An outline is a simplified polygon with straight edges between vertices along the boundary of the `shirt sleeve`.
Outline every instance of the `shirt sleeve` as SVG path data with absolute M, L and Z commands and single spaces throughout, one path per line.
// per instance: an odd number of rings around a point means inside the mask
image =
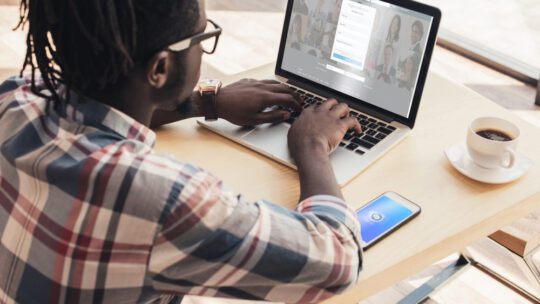
M 252 203 L 245 202 L 239 196 L 224 190 L 221 181 L 204 171 L 199 171 L 192 176 L 178 192 L 177 198 L 167 205 L 167 214 L 164 218 L 161 229 L 156 238 L 149 262 L 149 268 L 154 289 L 162 293 L 185 294 L 301 303 L 318 302 L 342 292 L 356 283 L 361 266 L 360 228 L 354 212 L 340 199 L 330 196 L 315 196 L 301 202 L 294 211 L 263 201 Z

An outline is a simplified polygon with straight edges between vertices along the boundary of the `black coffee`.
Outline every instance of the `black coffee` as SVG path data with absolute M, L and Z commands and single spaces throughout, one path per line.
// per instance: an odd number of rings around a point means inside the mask
M 499 141 L 503 141 L 503 142 L 507 141 L 511 141 L 513 138 L 509 135 L 501 131 L 493 129 L 488 129 L 484 130 L 480 130 L 475 133 L 482 137 L 490 140 Z

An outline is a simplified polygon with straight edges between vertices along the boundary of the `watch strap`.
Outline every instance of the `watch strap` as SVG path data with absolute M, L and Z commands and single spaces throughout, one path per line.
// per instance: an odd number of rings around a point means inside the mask
M 205 114 L 205 120 L 208 121 L 214 121 L 218 119 L 216 96 L 215 92 L 203 92 L 201 93 L 202 103 L 202 109 Z

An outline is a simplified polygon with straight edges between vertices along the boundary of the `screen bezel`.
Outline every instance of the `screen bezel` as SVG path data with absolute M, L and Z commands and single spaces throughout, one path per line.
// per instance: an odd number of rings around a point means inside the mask
M 358 107 L 361 109 L 366 108 L 369 112 L 379 113 L 384 117 L 397 122 L 404 124 L 412 129 L 415 124 L 431 60 L 436 40 L 441 18 L 441 11 L 437 8 L 424 4 L 408 0 L 381 0 L 381 1 L 415 11 L 433 17 L 433 20 L 429 32 L 426 48 L 419 75 L 418 81 L 409 114 L 409 117 L 404 117 L 371 104 L 367 102 L 339 92 L 333 89 L 304 78 L 282 69 L 282 65 L 292 12 L 293 6 L 295 0 L 289 0 L 287 7 L 275 71 L 276 75 L 286 78 L 302 86 L 316 88 L 322 91 L 330 93 L 330 97 L 334 97 L 341 101 L 345 101 Z
M 370 243 L 365 243 L 360 235 L 360 240 L 362 248 L 366 249 L 370 247 L 403 225 L 407 223 L 420 214 L 422 208 L 418 205 L 398 194 L 394 192 L 386 192 L 372 200 L 359 209 L 355 213 L 357 217 L 359 213 L 366 208 L 376 201 L 385 196 L 394 202 L 408 209 L 413 213 L 394 225 L 374 239 L 369 242 Z

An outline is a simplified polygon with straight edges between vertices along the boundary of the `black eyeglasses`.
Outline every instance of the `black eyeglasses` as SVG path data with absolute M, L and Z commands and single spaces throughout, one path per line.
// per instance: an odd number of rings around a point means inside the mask
M 213 21 L 209 19 L 206 21 L 209 23 L 204 32 L 195 35 L 191 37 L 175 43 L 169 46 L 168 50 L 177 52 L 185 50 L 199 43 L 201 43 L 202 48 L 204 53 L 213 54 L 216 50 L 219 38 L 222 32 L 222 28 Z

